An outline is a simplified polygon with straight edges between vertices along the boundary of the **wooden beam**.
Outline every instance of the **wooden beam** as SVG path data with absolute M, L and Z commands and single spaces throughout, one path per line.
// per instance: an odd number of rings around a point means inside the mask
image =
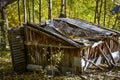
M 39 33 L 41 33 L 49 37 L 51 37 L 55 39 L 56 41 L 56 39 L 60 41 L 61 39 L 66 42 L 76 47 L 77 48 L 83 47 L 81 45 L 77 43 L 72 40 L 62 36 L 53 32 L 52 34 L 51 32 L 40 27 L 36 25 L 30 24 L 28 24 L 28 27 L 26 24 L 26 28 L 28 28 Z
M 100 47 L 98 47 L 100 52 L 101 52 L 102 55 L 105 59 L 109 67 L 112 67 L 111 64 L 106 56 Z
M 97 67 L 101 70 L 104 70 L 102 67 L 98 66 L 93 62 L 90 60 L 83 58 L 84 60 L 91 63 L 96 67 Z
M 109 52 L 109 54 L 113 63 L 116 65 L 116 63 L 112 55 L 111 49 L 109 47 L 106 41 L 105 44 Z
M 75 48 L 77 47 L 68 46 L 64 46 L 54 45 L 50 45 L 42 44 L 35 42 L 31 41 L 27 42 L 29 41 L 25 41 L 25 45 L 30 46 L 38 46 L 45 47 L 49 47 L 62 48 L 73 48 L 71 49 Z

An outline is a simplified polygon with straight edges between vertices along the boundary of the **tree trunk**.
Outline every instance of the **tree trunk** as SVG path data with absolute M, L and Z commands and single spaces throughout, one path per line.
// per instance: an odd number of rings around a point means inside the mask
M 30 0 L 26 0 L 28 1 L 27 6 L 27 8 L 28 12 L 27 10 L 28 14 L 28 22 L 31 22 L 31 16 L 30 5 Z
M 6 12 L 4 8 L 2 8 L 1 13 L 1 21 L 0 26 L 1 30 L 0 28 L 0 33 L 1 35 L 0 36 L 2 36 L 0 42 L 0 48 L 1 50 L 6 49 L 6 28 L 4 24 L 6 19 L 5 18 Z
M 27 16 L 26 5 L 26 0 L 23 0 L 23 4 L 24 14 L 24 23 L 27 23 Z
M 61 0 L 61 8 L 60 13 L 63 13 L 64 5 L 64 0 Z
M 35 22 L 34 17 L 34 0 L 32 0 L 32 14 L 33 22 Z
M 20 0 L 17 0 L 18 6 L 18 15 L 19 25 L 21 25 L 21 21 L 20 10 Z
M 65 1 L 64 4 L 65 2 L 64 13 L 66 17 L 67 15 L 67 0 L 63 0 Z
M 95 13 L 94 19 L 94 23 L 96 23 L 98 12 L 98 6 L 99 0 L 96 0 L 96 4 Z
M 39 22 L 41 22 L 41 15 L 42 11 L 41 4 L 41 0 L 39 0 Z
M 100 9 L 98 15 L 98 24 L 100 24 L 101 15 L 102 9 L 102 4 L 103 0 L 101 0 Z
M 106 23 L 105 25 L 106 21 L 106 0 L 104 0 L 104 22 L 103 24 L 105 27 Z
M 49 3 L 48 10 L 48 19 L 52 19 L 52 0 L 48 0 L 48 5 Z
M 118 19 L 118 14 L 116 14 L 116 16 L 114 24 L 112 28 L 115 29 Z

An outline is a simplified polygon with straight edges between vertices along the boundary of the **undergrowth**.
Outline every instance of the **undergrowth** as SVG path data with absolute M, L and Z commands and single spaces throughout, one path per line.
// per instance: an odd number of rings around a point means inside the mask
M 62 74 L 58 76 L 53 77 L 46 75 L 47 74 L 43 71 L 45 70 L 40 70 L 36 72 L 26 72 L 22 74 L 18 74 L 14 72 L 12 68 L 12 64 L 11 60 L 10 51 L 0 51 L 0 80 L 120 80 L 120 66 L 111 70 L 107 69 L 106 69 L 103 71 L 101 71 L 95 68 L 88 69 L 87 71 L 82 74 L 70 74 L 62 75 Z

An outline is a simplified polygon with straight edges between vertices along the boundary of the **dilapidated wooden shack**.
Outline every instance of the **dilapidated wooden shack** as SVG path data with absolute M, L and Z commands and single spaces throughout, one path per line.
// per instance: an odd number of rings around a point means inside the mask
M 108 66 L 111 67 L 116 66 L 116 62 L 119 60 L 115 60 L 113 54 L 119 54 L 119 43 L 118 41 L 120 32 L 106 28 L 83 20 L 78 19 L 62 18 L 57 18 L 59 19 L 47 20 L 46 22 L 42 23 L 36 23 L 38 24 L 32 23 L 26 23 L 22 29 L 24 30 L 20 32 L 24 34 L 21 45 L 22 44 L 24 44 L 24 54 L 16 52 L 15 51 L 16 48 L 11 47 L 12 56 L 13 60 L 13 66 L 15 70 L 17 67 L 15 64 L 17 60 L 15 60 L 15 55 L 22 54 L 22 57 L 23 55 L 25 61 L 21 62 L 24 63 L 26 66 L 26 67 L 22 67 L 25 69 L 26 68 L 28 64 L 40 65 L 41 66 L 45 67 L 48 65 L 52 65 L 57 66 L 60 70 L 65 71 L 81 72 L 84 70 L 85 70 L 93 64 L 94 65 L 101 69 L 103 69 L 99 66 L 102 62 L 103 63 L 107 62 Z M 14 33 L 11 36 L 11 33 L 9 33 L 9 38 L 10 46 L 11 46 L 15 45 L 11 43 L 14 41 L 15 42 L 17 41 L 13 38 L 18 38 L 17 34 L 15 37 L 11 38 Z M 8 31 L 10 32 L 15 30 L 16 29 L 12 29 Z M 19 51 L 21 47 L 19 45 Z M 22 63 L 17 63 L 20 64 Z

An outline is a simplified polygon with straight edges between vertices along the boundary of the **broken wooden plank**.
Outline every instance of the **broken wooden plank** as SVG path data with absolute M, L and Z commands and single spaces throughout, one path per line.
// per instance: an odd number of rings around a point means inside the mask
M 93 62 L 92 61 L 85 58 L 83 58 L 84 60 L 91 63 L 96 67 L 97 67 L 101 70 L 105 70 L 103 68 L 97 65 Z
M 109 54 L 113 63 L 114 63 L 115 66 L 116 64 L 116 63 L 112 55 L 111 49 L 109 47 L 106 41 L 105 44 L 109 52 Z
M 101 52 L 102 55 L 105 59 L 109 67 L 112 67 L 110 62 L 104 53 L 100 47 L 98 47 L 100 52 Z
M 57 40 L 61 39 L 68 43 L 69 43 L 74 46 L 78 48 L 82 47 L 81 46 L 81 45 L 68 38 L 61 35 L 52 31 L 47 30 L 36 25 L 30 24 L 28 24 L 29 26 L 26 25 L 26 28 L 28 28 L 32 30 L 46 35 L 55 39 L 60 38 Z

